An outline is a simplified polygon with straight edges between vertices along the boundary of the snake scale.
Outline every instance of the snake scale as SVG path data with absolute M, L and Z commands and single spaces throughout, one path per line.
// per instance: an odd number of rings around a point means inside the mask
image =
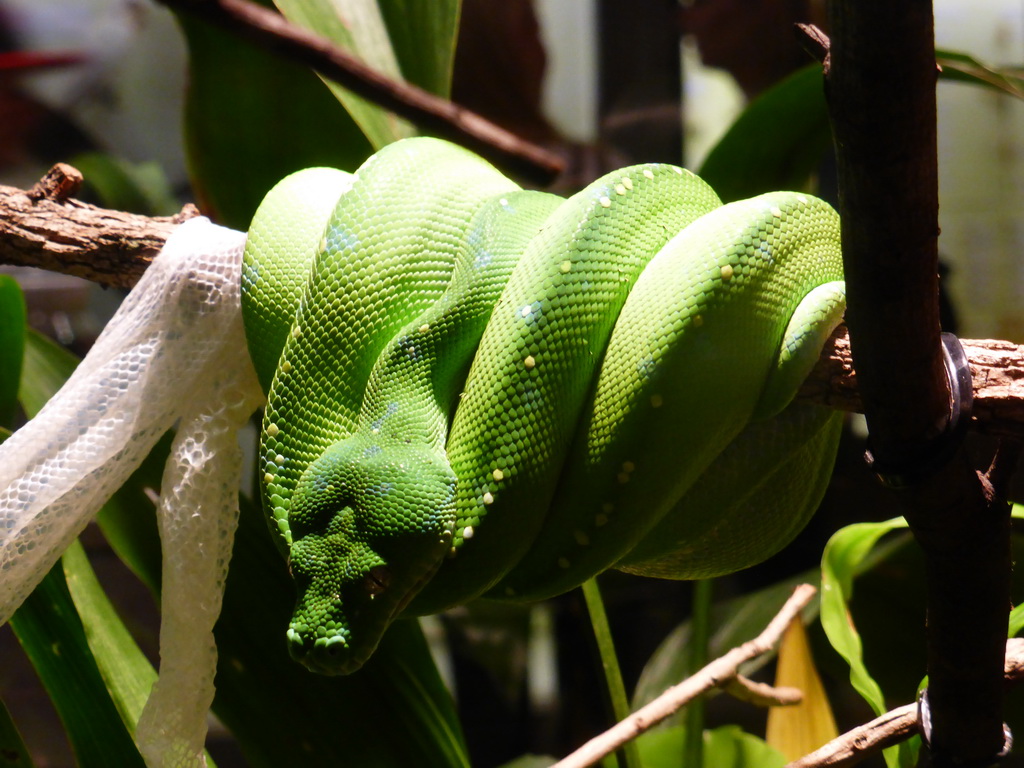
M 273 535 L 286 556 L 299 596 L 287 637 L 292 655 L 314 671 L 344 675 L 368 659 L 389 623 L 400 615 L 422 615 L 475 598 L 533 600 L 561 593 L 608 568 L 670 578 L 704 578 L 746 567 L 775 553 L 800 530 L 822 497 L 835 455 L 840 423 L 836 413 L 792 400 L 845 308 L 837 215 L 827 204 L 804 194 L 783 192 L 723 205 L 709 186 L 691 172 L 667 164 L 642 164 L 607 174 L 568 199 L 521 189 L 478 156 L 441 140 L 415 137 L 384 147 L 353 174 L 327 169 L 302 170 L 279 183 L 262 202 L 249 230 L 243 278 L 243 309 L 250 353 L 268 397 L 260 449 L 263 499 Z

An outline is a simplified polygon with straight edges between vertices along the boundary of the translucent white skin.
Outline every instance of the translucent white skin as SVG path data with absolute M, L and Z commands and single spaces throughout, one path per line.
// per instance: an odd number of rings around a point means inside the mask
M 239 295 L 241 256 L 246 236 L 197 217 L 177 229 L 68 382 L 31 421 L 0 446 L 0 624 L 7 620 L 111 495 L 141 463 L 160 436 L 178 422 L 175 442 L 163 478 L 159 517 L 164 550 L 160 674 L 137 726 L 136 739 L 149 766 L 203 766 L 206 717 L 213 697 L 216 654 L 212 630 L 219 612 L 237 517 L 241 458 L 235 433 L 264 400 L 245 346 Z

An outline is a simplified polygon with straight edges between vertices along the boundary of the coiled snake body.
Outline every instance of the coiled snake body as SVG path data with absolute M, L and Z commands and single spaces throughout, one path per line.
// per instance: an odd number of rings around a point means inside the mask
M 352 175 L 322 168 L 298 172 L 278 184 L 262 203 L 248 235 L 242 301 L 250 351 L 268 398 L 261 445 L 264 503 L 275 536 L 285 553 L 300 595 L 288 634 L 291 653 L 314 671 L 345 674 L 361 666 L 396 616 L 432 612 L 473 598 L 536 599 L 564 592 L 609 567 L 668 578 L 703 578 L 743 568 L 776 552 L 801 528 L 822 497 L 835 455 L 839 418 L 826 409 L 791 401 L 844 309 L 837 215 L 826 203 L 798 193 L 775 193 L 723 206 L 709 186 L 688 171 L 658 163 L 627 168 L 605 176 L 568 199 L 520 189 L 479 157 L 439 140 L 418 137 L 387 146 Z

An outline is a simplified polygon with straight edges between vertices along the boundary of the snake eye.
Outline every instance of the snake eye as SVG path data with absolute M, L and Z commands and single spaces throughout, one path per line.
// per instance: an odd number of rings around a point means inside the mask
M 383 593 L 390 586 L 391 578 L 391 571 L 387 566 L 383 565 L 373 566 L 363 579 L 363 587 L 371 598 Z

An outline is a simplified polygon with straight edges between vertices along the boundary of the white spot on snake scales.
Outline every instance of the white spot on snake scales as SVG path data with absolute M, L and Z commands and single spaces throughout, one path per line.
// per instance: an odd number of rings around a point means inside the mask
M 494 497 L 492 493 L 488 491 L 483 494 L 482 500 L 485 505 L 491 505 L 494 501 Z
M 420 333 L 426 333 L 428 332 L 430 328 L 429 324 L 424 323 L 424 324 L 419 327 L 419 329 L 418 329 Z
M 528 355 L 524 360 L 524 367 L 528 369 L 533 369 L 536 363 L 535 359 L 532 355 Z
M 290 362 L 286 360 L 281 363 L 281 371 L 286 374 L 291 372 L 292 366 Z
M 653 172 L 649 169 L 645 169 L 642 174 L 648 179 L 653 180 L 654 176 Z
M 605 196 L 599 197 L 599 202 L 602 207 L 606 208 L 610 207 L 611 203 L 610 197 Z
M 566 260 L 561 263 L 560 267 L 560 271 L 564 274 L 568 273 L 571 270 L 572 264 L 570 260 Z
M 782 213 L 781 209 L 777 206 L 773 206 L 770 210 L 773 217 L 778 218 L 782 218 Z
M 302 332 L 301 326 L 296 325 L 291 329 L 291 337 L 297 339 L 301 336 Z
M 266 429 L 266 434 L 271 437 L 276 437 L 280 431 L 276 424 L 270 422 Z
M 626 195 L 626 189 L 623 184 L 618 184 L 615 188 L 616 194 L 621 195 Z
M 499 199 L 499 204 L 503 207 L 507 207 L 509 203 L 508 202 L 507 198 L 503 198 Z
M 623 186 L 628 190 L 633 190 L 633 182 L 631 178 L 627 177 L 623 177 L 622 182 Z
M 800 194 L 796 196 L 797 201 L 801 204 L 807 204 L 808 200 L 809 199 L 805 196 L 801 194 Z
M 275 464 L 279 466 L 283 466 L 286 460 L 284 456 L 280 454 L 277 454 L 274 459 Z
M 683 175 L 683 169 L 673 166 L 672 169 L 678 175 Z
M 730 281 L 733 276 L 734 272 L 733 266 L 729 264 L 721 265 L 720 271 L 722 280 L 726 282 Z
M 264 480 L 265 484 L 270 484 L 275 480 L 274 475 L 268 472 L 264 476 Z
M 473 526 L 467 526 L 463 531 L 462 535 L 464 540 L 468 540 L 472 538 L 475 532 Z
M 532 308 L 529 304 L 521 309 L 520 313 L 523 318 L 528 318 L 532 312 Z
M 499 468 L 495 468 L 492 473 L 492 476 L 495 481 L 500 481 L 504 479 L 504 472 Z

